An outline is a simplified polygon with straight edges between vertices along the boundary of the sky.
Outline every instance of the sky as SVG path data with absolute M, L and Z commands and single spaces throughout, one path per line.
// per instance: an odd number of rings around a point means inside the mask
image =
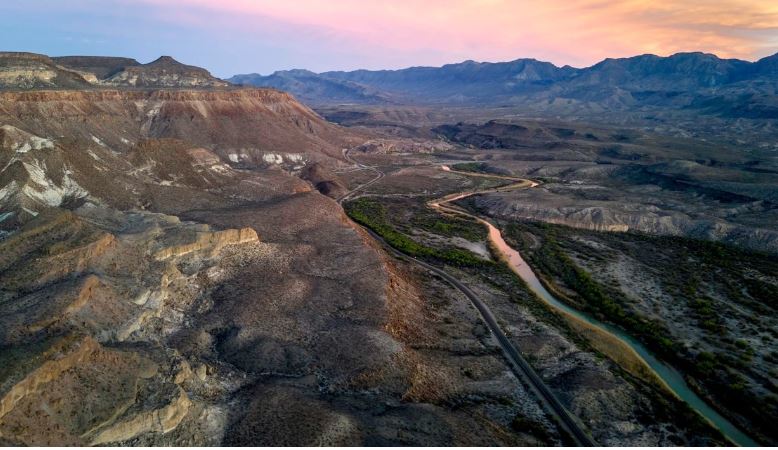
M 582 68 L 608 57 L 624 57 L 647 53 L 666 55 L 684 51 L 702 51 L 726 57 L 755 60 L 778 52 L 778 0 L 533 0 L 133 0 L 0 0 L 0 50 L 28 51 L 52 55 L 104 55 L 133 57 L 144 63 L 168 54 L 183 62 L 207 68 L 220 77 L 253 72 L 267 74 L 280 69 L 303 68 L 315 71 L 366 69 L 390 69 L 421 65 L 434 66 L 471 59 L 478 61 L 506 61 L 526 57 Z

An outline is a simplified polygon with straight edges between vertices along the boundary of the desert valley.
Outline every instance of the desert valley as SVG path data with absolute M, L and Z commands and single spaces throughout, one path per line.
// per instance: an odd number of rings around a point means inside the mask
M 0 52 L 0 443 L 7 445 L 206 445 L 621 446 L 776 445 L 778 409 L 778 54 L 751 62 L 698 53 L 608 59 L 581 70 L 528 59 L 502 63 L 464 63 L 396 70 L 313 73 L 304 69 L 223 79 L 167 56 L 143 64 L 128 57 L 52 56 L 21 52 Z

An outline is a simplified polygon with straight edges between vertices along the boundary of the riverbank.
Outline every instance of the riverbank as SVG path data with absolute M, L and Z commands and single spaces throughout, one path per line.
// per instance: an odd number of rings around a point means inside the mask
M 599 321 L 575 309 L 551 295 L 519 253 L 505 242 L 499 229 L 486 220 L 455 207 L 450 206 L 452 202 L 464 199 L 473 195 L 497 191 L 496 189 L 486 191 L 455 193 L 427 203 L 430 207 L 447 213 L 464 215 L 477 220 L 489 228 L 489 240 L 500 256 L 516 274 L 524 280 L 538 297 L 562 314 L 575 329 L 583 330 L 591 337 L 596 337 L 592 343 L 615 361 L 624 363 L 624 368 L 637 376 L 657 382 L 686 403 L 722 432 L 735 443 L 742 446 L 754 446 L 759 445 L 731 422 L 706 403 L 697 393 L 692 390 L 677 370 L 662 362 L 641 343 L 621 330 L 617 328 Z M 537 185 L 528 180 L 517 178 L 512 178 L 517 183 L 497 189 L 503 191 Z M 485 177 L 490 175 L 478 173 L 473 176 Z M 500 179 L 510 179 L 512 177 L 494 176 Z M 442 170 L 451 172 L 450 168 L 443 166 Z

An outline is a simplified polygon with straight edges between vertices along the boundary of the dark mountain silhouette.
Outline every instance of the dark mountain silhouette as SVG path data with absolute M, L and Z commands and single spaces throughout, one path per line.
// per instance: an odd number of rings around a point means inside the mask
M 539 91 L 552 83 L 563 80 L 572 75 L 575 69 L 568 67 L 559 68 L 550 63 L 537 61 L 533 59 L 521 59 L 504 63 L 481 63 L 473 61 L 466 61 L 462 63 L 445 65 L 439 68 L 429 67 L 415 67 L 407 69 L 391 71 L 373 71 L 361 70 L 350 72 L 328 72 L 321 75 L 328 78 L 355 82 L 390 92 L 394 92 L 406 98 L 434 99 L 435 102 L 499 101 L 506 96 Z
M 773 78 L 774 81 L 778 74 L 778 53 L 761 59 L 750 66 L 746 73 L 750 74 L 752 78 L 764 77 Z
M 457 103 L 466 102 L 498 101 L 502 97 L 522 92 L 535 92 L 552 83 L 566 78 L 576 70 L 569 67 L 559 68 L 550 63 L 537 61 L 533 59 L 520 59 L 505 63 L 482 63 L 471 61 L 437 67 L 415 67 L 398 70 L 335 72 L 315 73 L 305 70 L 296 70 L 277 72 L 268 76 L 256 74 L 237 75 L 228 80 L 234 83 L 270 87 L 287 90 L 304 100 L 316 104 L 337 101 L 360 103 L 403 102 Z
M 258 86 L 271 86 L 277 89 L 295 93 L 297 97 L 307 101 L 322 100 L 329 102 L 350 102 L 367 103 L 391 101 L 391 95 L 359 83 L 328 78 L 307 70 L 298 69 L 286 71 L 278 71 L 268 76 L 262 76 L 257 74 L 237 75 L 230 79 L 231 83 Z
M 373 104 L 391 102 L 410 104 L 460 105 L 464 104 L 497 106 L 544 102 L 550 105 L 561 99 L 614 110 L 642 107 L 692 108 L 723 115 L 765 118 L 776 117 L 772 98 L 778 85 L 778 54 L 753 62 L 731 59 L 723 59 L 711 54 L 695 52 L 662 57 L 648 54 L 628 58 L 608 59 L 587 68 L 558 67 L 550 63 L 527 59 L 498 63 L 482 63 L 471 61 L 437 67 L 415 67 L 397 70 L 334 72 L 315 73 L 301 70 L 277 72 L 269 76 L 239 74 L 230 80 L 236 83 L 273 87 L 289 91 L 305 101 L 313 104 L 352 103 Z

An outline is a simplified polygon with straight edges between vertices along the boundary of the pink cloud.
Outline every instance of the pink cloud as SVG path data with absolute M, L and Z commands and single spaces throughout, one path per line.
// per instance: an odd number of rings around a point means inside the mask
M 198 21 L 205 27 L 218 16 L 222 18 L 221 26 L 239 29 L 248 36 L 280 33 L 295 41 L 297 45 L 336 46 L 335 51 L 381 56 L 387 61 L 401 61 L 424 55 L 431 60 L 416 63 L 435 64 L 469 58 L 484 60 L 504 60 L 522 57 L 535 57 L 560 64 L 587 65 L 608 57 L 646 53 L 669 54 L 681 51 L 701 50 L 722 56 L 752 59 L 775 52 L 778 48 L 778 3 L 737 0 L 721 0 L 706 2 L 695 0 L 658 1 L 628 0 L 613 2 L 598 0 L 535 1 L 519 0 L 438 0 L 414 1 L 303 0 L 287 1 L 257 0 L 223 0 L 217 3 L 207 0 L 143 0 L 174 14 L 176 20 Z

